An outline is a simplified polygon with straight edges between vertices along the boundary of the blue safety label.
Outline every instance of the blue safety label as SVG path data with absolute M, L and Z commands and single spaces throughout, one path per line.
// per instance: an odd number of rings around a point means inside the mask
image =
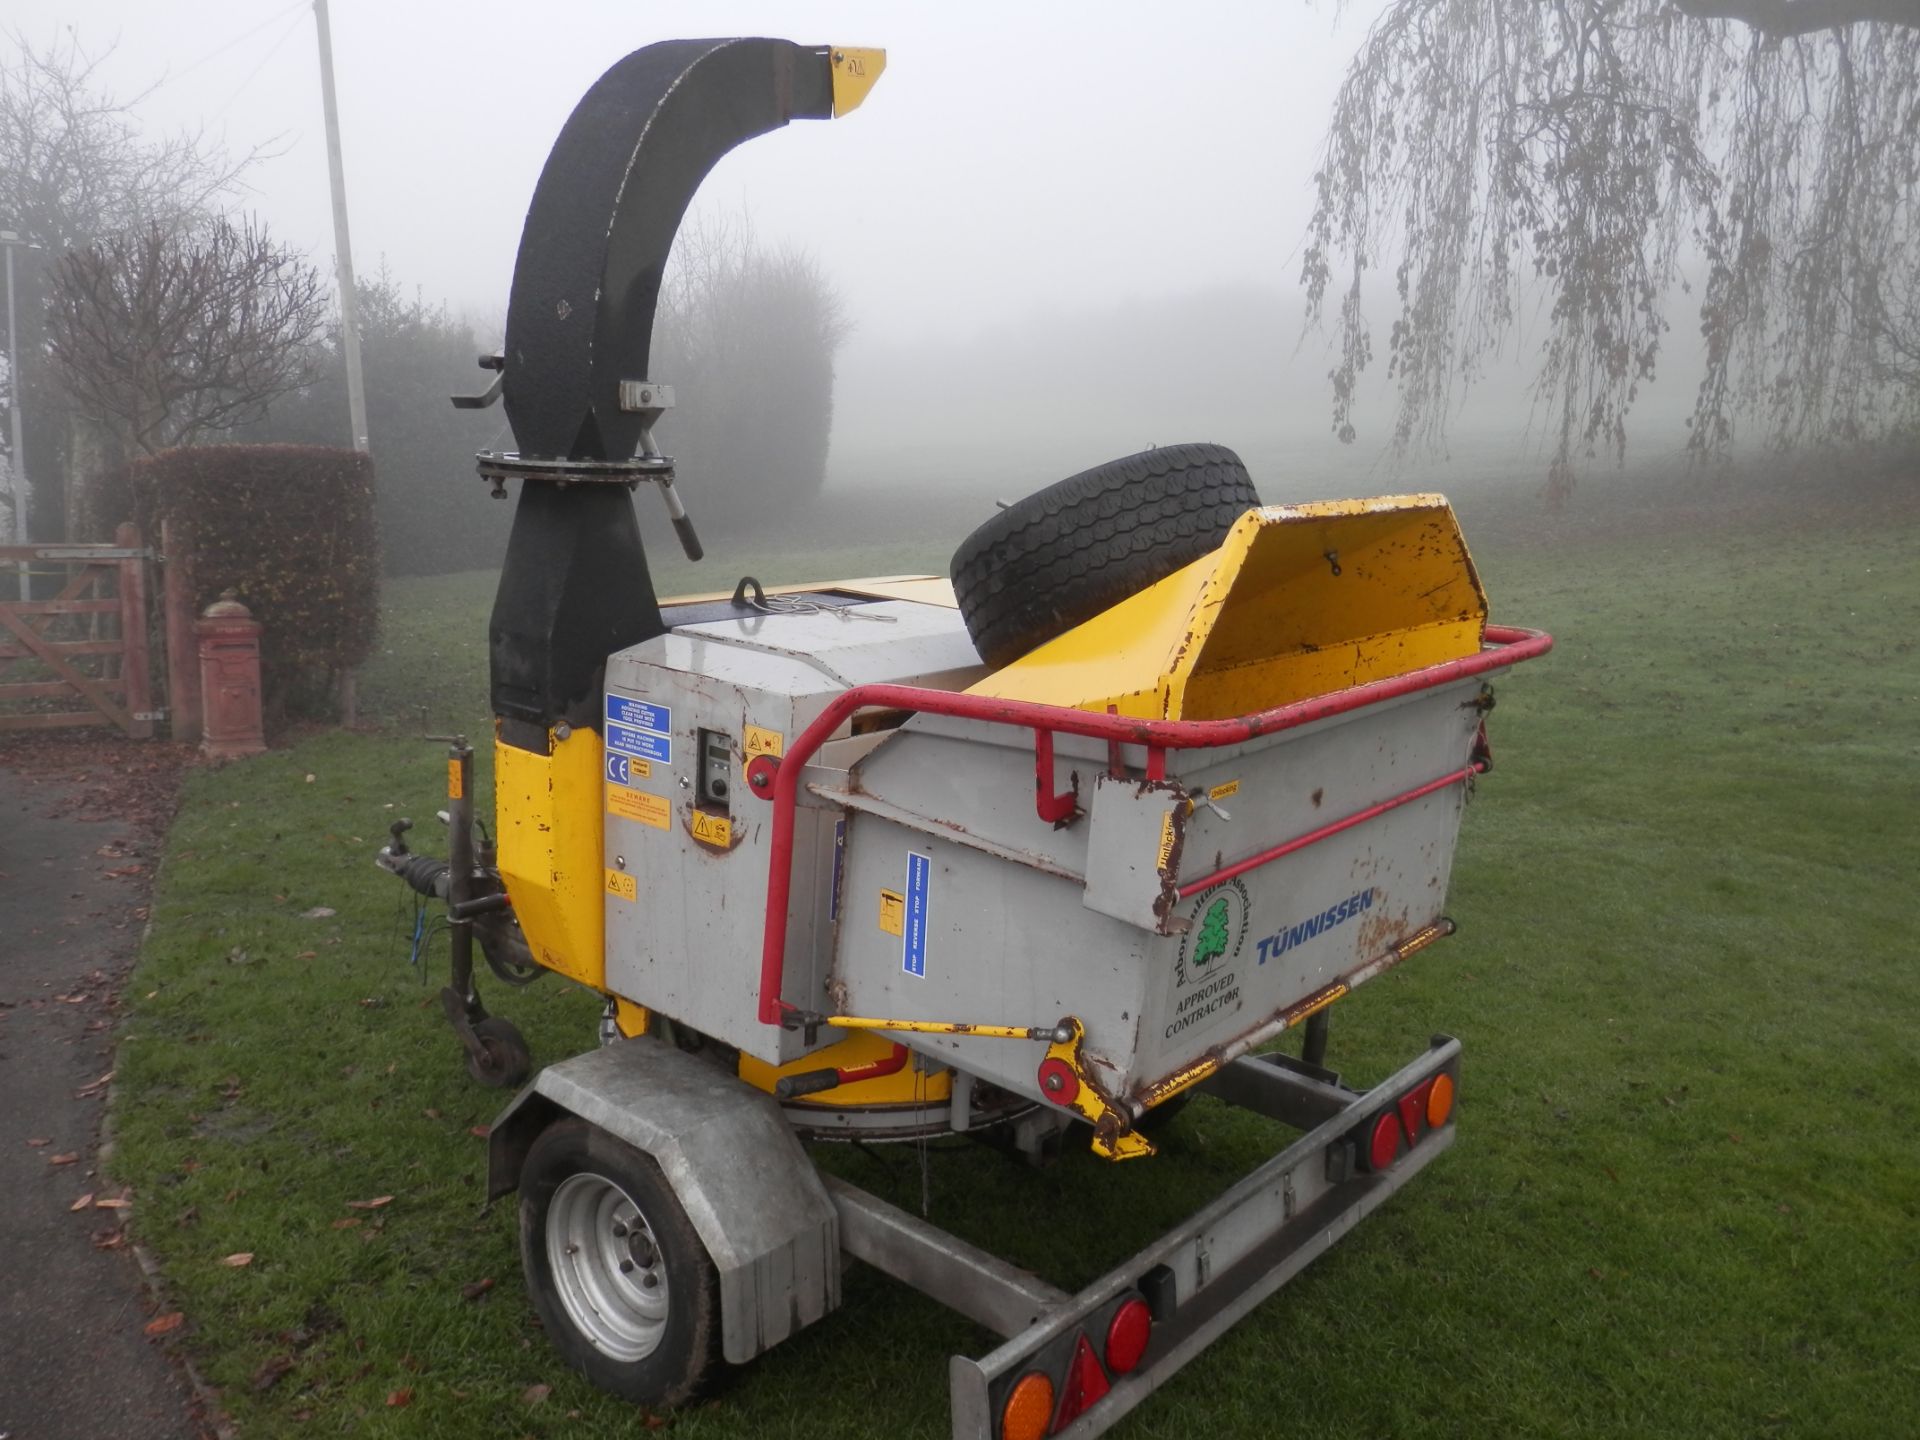
M 667 707 L 608 693 L 605 699 L 605 717 L 608 722 L 659 734 L 671 733 L 671 711 Z
M 923 978 L 926 974 L 927 933 L 931 862 L 928 856 L 909 851 L 907 859 L 906 908 L 903 941 L 903 967 L 906 973 Z
M 650 762 L 670 764 L 672 759 L 672 741 L 668 735 L 628 728 L 609 721 L 605 726 L 605 745 L 608 750 Z

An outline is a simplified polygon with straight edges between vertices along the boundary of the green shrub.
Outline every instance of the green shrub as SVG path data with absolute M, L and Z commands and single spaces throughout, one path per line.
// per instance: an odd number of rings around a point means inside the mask
M 326 713 L 336 675 L 365 661 L 377 634 L 380 568 L 374 517 L 374 473 L 370 456 L 343 449 L 285 444 L 178 448 L 135 463 L 132 486 L 144 530 L 157 536 L 160 519 L 168 520 L 190 552 L 196 611 L 233 589 L 262 625 L 263 696 L 268 716 Z

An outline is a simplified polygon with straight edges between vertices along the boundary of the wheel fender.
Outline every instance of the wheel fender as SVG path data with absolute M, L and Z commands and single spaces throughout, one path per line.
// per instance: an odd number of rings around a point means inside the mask
M 526 1156 L 537 1135 L 559 1114 L 577 1115 L 647 1154 L 658 1164 L 715 1264 L 720 1284 L 723 1354 L 728 1363 L 742 1364 L 838 1307 L 840 1259 L 837 1212 L 813 1166 L 771 1097 L 729 1076 L 707 1061 L 653 1039 L 639 1036 L 547 1067 L 502 1111 L 489 1133 L 489 1198 L 515 1190 Z

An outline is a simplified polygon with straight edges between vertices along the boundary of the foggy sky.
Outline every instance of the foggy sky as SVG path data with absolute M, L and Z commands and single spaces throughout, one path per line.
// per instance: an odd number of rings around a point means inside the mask
M 1284 442 L 1303 466 L 1372 469 L 1393 419 L 1386 395 L 1370 406 L 1358 453 L 1331 440 L 1325 342 L 1300 339 L 1299 252 L 1327 115 L 1338 83 L 1378 3 L 1048 4 L 789 4 L 334 0 L 331 11 L 354 259 L 362 276 L 379 268 L 498 334 L 526 204 L 555 134 L 590 83 L 628 51 L 659 38 L 747 33 L 887 49 L 887 72 L 859 111 L 833 122 L 801 122 L 737 148 L 707 178 L 694 207 L 748 215 L 760 240 L 807 246 L 845 299 L 854 330 L 840 361 L 834 454 L 857 469 L 917 438 L 975 450 L 1051 439 L 1089 463 L 1150 444 L 1195 439 Z M 308 0 L 67 0 L 18 22 L 36 43 L 68 28 L 93 52 L 115 46 L 100 75 L 123 99 L 159 81 L 135 111 L 156 132 L 200 126 L 232 152 L 268 147 L 240 202 L 326 265 L 334 249 L 313 20 Z M 1512 399 L 1476 405 L 1517 436 Z M 1391 286 L 1375 286 L 1376 321 L 1391 308 Z
M 867 44 L 888 49 L 888 71 L 862 109 L 833 123 L 803 122 L 745 145 L 715 168 L 696 204 L 749 210 L 762 237 L 806 243 L 847 295 L 865 338 L 877 343 L 989 328 L 997 317 L 1245 280 L 1291 289 L 1314 159 L 1336 80 L 1360 30 L 1354 16 L 1286 4 L 1222 4 L 1176 14 L 1165 5 L 857 4 L 410 3 L 334 0 L 331 14 L 355 263 L 365 272 L 385 258 L 395 275 L 476 314 L 502 312 L 526 201 L 555 134 L 585 89 L 618 57 L 651 40 L 692 35 L 776 34 L 805 43 Z M 236 152 L 264 142 L 284 152 L 254 172 L 247 202 L 288 238 L 325 257 L 333 252 L 312 12 L 269 0 L 69 0 L 23 21 L 27 35 L 44 40 L 57 22 L 94 49 L 119 41 L 103 72 L 124 96 L 169 75 L 137 109 L 157 129 L 204 125 Z

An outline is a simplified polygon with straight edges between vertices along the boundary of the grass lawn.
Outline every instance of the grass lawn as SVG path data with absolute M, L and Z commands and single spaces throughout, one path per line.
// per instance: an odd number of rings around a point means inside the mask
M 1497 764 L 1470 807 L 1453 888 L 1460 934 L 1335 1008 L 1332 1060 L 1358 1080 L 1375 1079 L 1445 1030 L 1466 1044 L 1458 1146 L 1120 1427 L 1123 1436 L 1888 1436 L 1920 1416 L 1920 1120 L 1913 1065 L 1920 982 L 1912 951 L 1920 852 L 1920 524 L 1907 513 L 1790 531 L 1762 526 L 1483 540 L 1478 551 L 1499 619 L 1555 630 L 1556 652 L 1502 680 L 1491 728 Z M 160 1258 L 187 1324 L 181 1335 L 246 1435 L 625 1436 L 637 1416 L 564 1370 L 544 1341 L 520 1287 L 512 1203 L 482 1212 L 483 1127 L 502 1099 L 468 1082 L 433 996 L 445 975 L 444 941 L 410 966 L 411 904 L 369 858 L 393 817 L 435 809 L 441 753 L 420 731 L 485 733 L 485 576 L 391 584 L 384 652 L 365 674 L 361 697 L 381 733 L 317 733 L 260 758 L 191 776 L 161 874 L 118 1063 L 115 1172 L 133 1188 L 132 1226 Z M 929 1150 L 934 1219 L 1070 1286 L 1091 1278 L 1247 1169 L 1277 1138 L 1273 1128 L 1202 1098 L 1172 1125 L 1161 1158 L 1112 1170 L 1080 1151 L 1037 1173 L 968 1146 Z M 896 1284 L 856 1268 L 839 1314 L 777 1349 L 670 1423 L 686 1436 L 944 1435 L 946 1355 L 991 1349 L 990 1336 Z M 592 1045 L 595 1000 L 551 979 L 520 993 L 486 992 L 549 1060 Z M 761 579 L 942 567 L 949 536 L 770 564 Z M 827 1165 L 910 1206 L 920 1194 L 914 1151 L 828 1154 Z M 718 588 L 726 577 L 664 564 L 663 588 Z

